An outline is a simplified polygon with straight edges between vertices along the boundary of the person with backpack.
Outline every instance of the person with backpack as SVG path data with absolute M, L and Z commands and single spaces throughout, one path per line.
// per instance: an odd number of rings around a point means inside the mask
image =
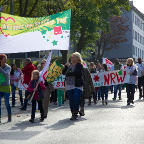
M 129 84 L 128 82 L 126 88 L 127 94 L 127 105 L 130 105 L 130 103 L 134 104 L 134 98 L 135 88 L 135 84 L 137 84 L 137 70 L 135 65 L 134 64 L 134 60 L 132 58 L 128 58 L 126 62 L 127 66 L 126 70 L 127 69 L 129 69 L 130 72 L 128 73 L 130 76 Z

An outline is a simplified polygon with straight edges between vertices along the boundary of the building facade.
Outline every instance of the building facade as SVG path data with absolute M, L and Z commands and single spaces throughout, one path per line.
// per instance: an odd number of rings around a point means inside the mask
M 124 18 L 125 17 L 127 16 L 129 20 L 127 23 L 128 23 L 130 31 L 129 30 L 126 34 L 126 39 L 127 37 L 128 41 L 122 44 L 120 44 L 118 49 L 112 49 L 109 51 L 105 51 L 104 56 L 105 57 L 112 60 L 112 62 L 114 58 L 118 58 L 123 60 L 123 61 L 127 59 L 128 58 L 135 58 L 133 59 L 137 62 L 138 57 L 141 57 L 144 61 L 144 14 L 140 12 L 137 8 L 133 6 L 133 2 L 131 0 L 130 5 L 131 3 L 131 8 L 129 12 L 123 11 L 123 13 L 121 14 Z

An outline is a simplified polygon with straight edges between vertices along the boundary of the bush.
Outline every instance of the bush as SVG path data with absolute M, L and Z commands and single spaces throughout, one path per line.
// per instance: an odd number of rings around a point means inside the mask
M 62 57 L 60 56 L 54 56 L 56 57 L 52 57 L 51 60 L 52 64 L 55 60 L 61 64 L 63 64 L 62 59 Z

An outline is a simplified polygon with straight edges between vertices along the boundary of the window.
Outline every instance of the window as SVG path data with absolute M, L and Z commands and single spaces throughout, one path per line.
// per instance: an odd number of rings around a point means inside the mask
M 143 46 L 144 44 L 144 36 L 143 38 Z
M 144 30 L 144 23 L 142 23 L 143 27 L 143 32 Z
M 137 17 L 135 15 L 135 26 L 137 23 Z
M 142 36 L 140 34 L 140 43 L 142 43 Z
M 139 41 L 139 32 L 138 34 L 138 43 Z
M 140 50 L 140 58 L 141 56 L 141 48 Z
M 143 58 L 143 49 L 142 51 L 142 60 Z
M 134 34 L 134 29 L 133 32 L 133 39 L 135 39 Z
M 137 40 L 137 32 L 135 30 L 135 40 Z
M 133 15 L 133 24 L 134 22 L 134 13 Z
M 141 22 L 141 31 L 142 29 L 142 20 Z
M 138 58 L 139 56 L 139 47 L 138 49 Z
M 137 46 L 136 48 L 136 57 L 137 55 Z
M 137 27 L 139 24 L 139 20 L 137 16 Z
M 135 46 L 133 44 L 133 55 L 135 55 Z

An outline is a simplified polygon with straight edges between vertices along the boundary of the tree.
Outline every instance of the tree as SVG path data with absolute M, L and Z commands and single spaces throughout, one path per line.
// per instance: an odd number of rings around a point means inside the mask
M 127 17 L 123 17 L 113 16 L 112 18 L 111 16 L 109 20 L 111 29 L 109 33 L 108 33 L 105 31 L 101 31 L 100 34 L 101 34 L 100 39 L 96 40 L 96 44 L 98 49 L 97 50 L 97 60 L 101 60 L 101 59 L 103 56 L 105 51 L 108 50 L 115 49 L 119 48 L 119 44 L 123 43 L 127 41 L 126 34 L 128 30 L 129 32 L 129 25 L 127 23 L 128 19 Z M 99 52 L 102 51 L 102 53 Z

